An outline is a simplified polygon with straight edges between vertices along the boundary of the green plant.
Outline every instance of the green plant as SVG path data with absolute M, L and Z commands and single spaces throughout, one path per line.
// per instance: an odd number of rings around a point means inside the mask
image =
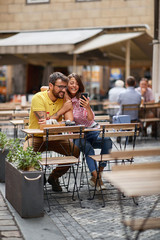
M 3 152 L 6 147 L 7 149 L 8 139 L 5 133 L 1 132 L 0 133 L 0 148 Z
M 41 153 L 39 152 L 34 152 L 33 147 L 28 147 L 26 148 L 28 149 L 24 150 L 22 144 L 21 146 L 20 141 L 21 140 L 17 139 L 11 142 L 10 143 L 9 154 L 8 152 L 7 159 L 8 161 L 13 163 L 17 168 L 24 171 L 35 170 L 40 170 L 40 165 L 38 161 L 41 159 Z

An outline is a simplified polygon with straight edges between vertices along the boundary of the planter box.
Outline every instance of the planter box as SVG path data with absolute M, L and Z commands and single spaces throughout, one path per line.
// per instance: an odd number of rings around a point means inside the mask
M 6 150 L 2 151 L 4 152 L 0 151 L 0 182 L 5 182 L 5 159 L 9 151 L 10 150 Z
M 22 218 L 29 218 L 40 217 L 44 215 L 44 190 L 43 186 L 44 182 L 44 172 L 40 171 L 35 171 L 31 172 L 27 171 L 21 171 L 16 169 L 13 164 L 7 161 L 6 162 L 5 166 L 6 172 L 6 181 L 5 185 L 6 189 L 6 198 L 11 204 L 19 214 Z

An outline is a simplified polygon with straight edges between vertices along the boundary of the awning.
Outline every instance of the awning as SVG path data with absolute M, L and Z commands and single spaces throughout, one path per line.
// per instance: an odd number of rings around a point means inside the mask
M 19 54 L 40 53 L 48 53 L 53 52 L 51 53 L 69 52 L 74 50 L 74 45 L 87 39 L 94 36 L 102 31 L 101 27 L 100 29 L 78 30 L 66 30 L 44 31 L 39 31 L 27 32 L 19 33 L 11 37 L 5 39 L 1 39 L 0 42 L 0 54 Z
M 85 43 L 81 44 L 78 46 L 76 48 L 73 53 L 76 54 L 78 54 L 93 50 L 107 46 L 111 45 L 124 41 L 135 38 L 140 36 L 145 33 L 143 32 L 134 32 L 130 33 L 120 33 L 110 34 L 106 34 L 99 36 L 98 36 L 92 40 L 90 40 Z

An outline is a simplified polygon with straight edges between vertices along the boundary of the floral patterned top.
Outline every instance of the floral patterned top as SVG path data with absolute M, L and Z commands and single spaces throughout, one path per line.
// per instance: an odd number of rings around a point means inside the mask
M 77 126 L 78 125 L 85 125 L 85 127 L 91 127 L 97 124 L 94 120 L 90 121 L 87 118 L 87 110 L 85 108 L 81 107 L 80 108 L 79 100 L 80 99 L 78 99 L 75 97 L 71 99 L 73 107 L 73 112 L 74 120 Z

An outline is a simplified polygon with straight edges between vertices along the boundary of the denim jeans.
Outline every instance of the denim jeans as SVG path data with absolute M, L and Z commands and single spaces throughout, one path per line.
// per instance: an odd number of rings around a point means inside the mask
M 110 138 L 106 137 L 105 137 L 102 145 L 102 139 L 103 138 L 99 137 L 99 131 L 91 131 L 86 134 L 86 138 L 85 139 L 81 139 L 81 145 L 80 147 L 79 139 L 74 140 L 75 145 L 79 147 L 80 148 L 84 149 L 84 152 L 86 159 L 87 164 L 89 169 L 91 173 L 96 170 L 97 170 L 97 163 L 93 159 L 88 156 L 91 155 L 95 155 L 95 150 L 93 149 L 101 149 L 101 154 L 108 154 L 110 151 L 112 147 L 112 142 Z M 105 167 L 106 166 L 106 162 L 103 162 L 99 164 L 101 167 Z

